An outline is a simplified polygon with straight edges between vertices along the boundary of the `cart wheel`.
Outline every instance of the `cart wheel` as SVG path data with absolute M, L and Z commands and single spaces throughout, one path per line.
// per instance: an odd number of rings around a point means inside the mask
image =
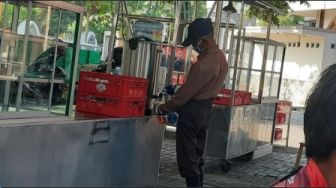
M 226 173 L 230 171 L 231 169 L 231 163 L 226 160 L 222 160 L 220 165 L 222 173 Z
M 248 153 L 239 157 L 241 159 L 245 161 L 251 161 L 253 157 L 253 154 L 255 153 L 251 152 L 249 153 Z

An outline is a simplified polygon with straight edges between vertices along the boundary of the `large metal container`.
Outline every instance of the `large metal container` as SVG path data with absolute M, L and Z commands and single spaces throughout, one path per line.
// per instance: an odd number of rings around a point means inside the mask
M 224 159 L 230 159 L 255 151 L 257 147 L 258 137 L 258 133 L 260 121 L 260 109 L 262 105 L 249 105 L 245 106 L 233 106 L 235 107 L 216 106 L 214 107 L 212 117 L 207 139 L 207 146 L 206 153 L 208 156 L 221 158 Z
M 132 51 L 129 47 L 129 42 L 126 40 L 123 51 L 122 64 L 121 71 L 122 75 L 134 76 L 135 77 L 145 78 L 149 80 L 149 90 L 148 92 L 149 96 L 156 95 L 159 89 L 157 87 L 161 83 L 158 83 L 159 79 L 160 66 L 162 54 L 162 45 L 158 43 L 150 42 L 144 40 L 140 40 L 136 49 Z
M 158 124 L 156 119 L 152 117 L 145 117 L 141 118 L 116 119 L 94 120 L 72 121 L 63 121 L 36 123 L 18 123 L 18 125 L 10 125 L 0 124 L 0 185 L 7 187 L 96 187 L 136 187 L 155 186 L 157 182 L 160 154 L 164 131 L 164 126 Z

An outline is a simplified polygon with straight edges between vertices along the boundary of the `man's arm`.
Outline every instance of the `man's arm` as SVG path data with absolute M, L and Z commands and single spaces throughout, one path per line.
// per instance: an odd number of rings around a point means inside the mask
M 198 62 L 192 66 L 186 81 L 177 92 L 175 96 L 171 100 L 160 106 L 160 110 L 164 111 L 165 112 L 173 112 L 180 108 L 181 107 L 187 102 L 193 98 L 200 90 L 203 86 L 207 84 L 210 80 L 214 78 L 214 75 L 209 72 L 203 68 L 202 69 L 201 63 L 208 63 L 206 62 Z

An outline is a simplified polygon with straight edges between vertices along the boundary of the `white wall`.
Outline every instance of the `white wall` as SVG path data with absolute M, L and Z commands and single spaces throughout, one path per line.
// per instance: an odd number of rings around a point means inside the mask
M 305 35 L 306 34 L 315 35 L 318 33 L 321 37 L 325 38 L 325 42 L 323 48 L 324 46 L 324 51 L 322 61 L 321 69 L 322 71 L 329 67 L 331 65 L 336 63 L 336 32 L 320 32 L 308 30 L 304 30 Z M 331 47 L 332 44 L 335 44 L 335 48 L 333 50 Z
M 304 106 L 307 95 L 314 84 L 320 73 L 323 69 L 323 59 L 332 59 L 332 57 L 324 57 L 325 43 L 326 43 L 324 37 L 305 35 L 290 34 L 280 33 L 282 34 L 271 33 L 271 39 L 277 41 L 287 44 L 284 66 L 283 74 L 283 78 L 281 86 L 280 95 L 280 99 L 292 101 L 294 106 Z M 300 47 L 288 47 L 289 42 L 293 43 L 293 42 L 297 43 L 300 39 Z M 264 37 L 264 34 L 249 33 L 250 36 Z M 319 43 L 319 48 L 311 48 L 309 43 L 315 43 L 313 44 Z M 309 44 L 309 48 L 306 48 L 307 41 Z

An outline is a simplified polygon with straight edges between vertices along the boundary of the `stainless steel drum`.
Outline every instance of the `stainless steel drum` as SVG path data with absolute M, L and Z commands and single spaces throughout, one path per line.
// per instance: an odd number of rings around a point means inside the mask
M 136 49 L 132 51 L 129 47 L 129 42 L 125 41 L 123 52 L 121 72 L 122 75 L 134 76 L 135 77 L 145 78 L 149 80 L 149 88 L 148 95 L 155 95 L 159 92 L 160 88 L 157 88 L 159 79 L 160 66 L 162 54 L 162 45 L 157 43 L 149 42 L 144 40 L 140 40 Z M 161 85 L 163 84 L 158 84 Z

